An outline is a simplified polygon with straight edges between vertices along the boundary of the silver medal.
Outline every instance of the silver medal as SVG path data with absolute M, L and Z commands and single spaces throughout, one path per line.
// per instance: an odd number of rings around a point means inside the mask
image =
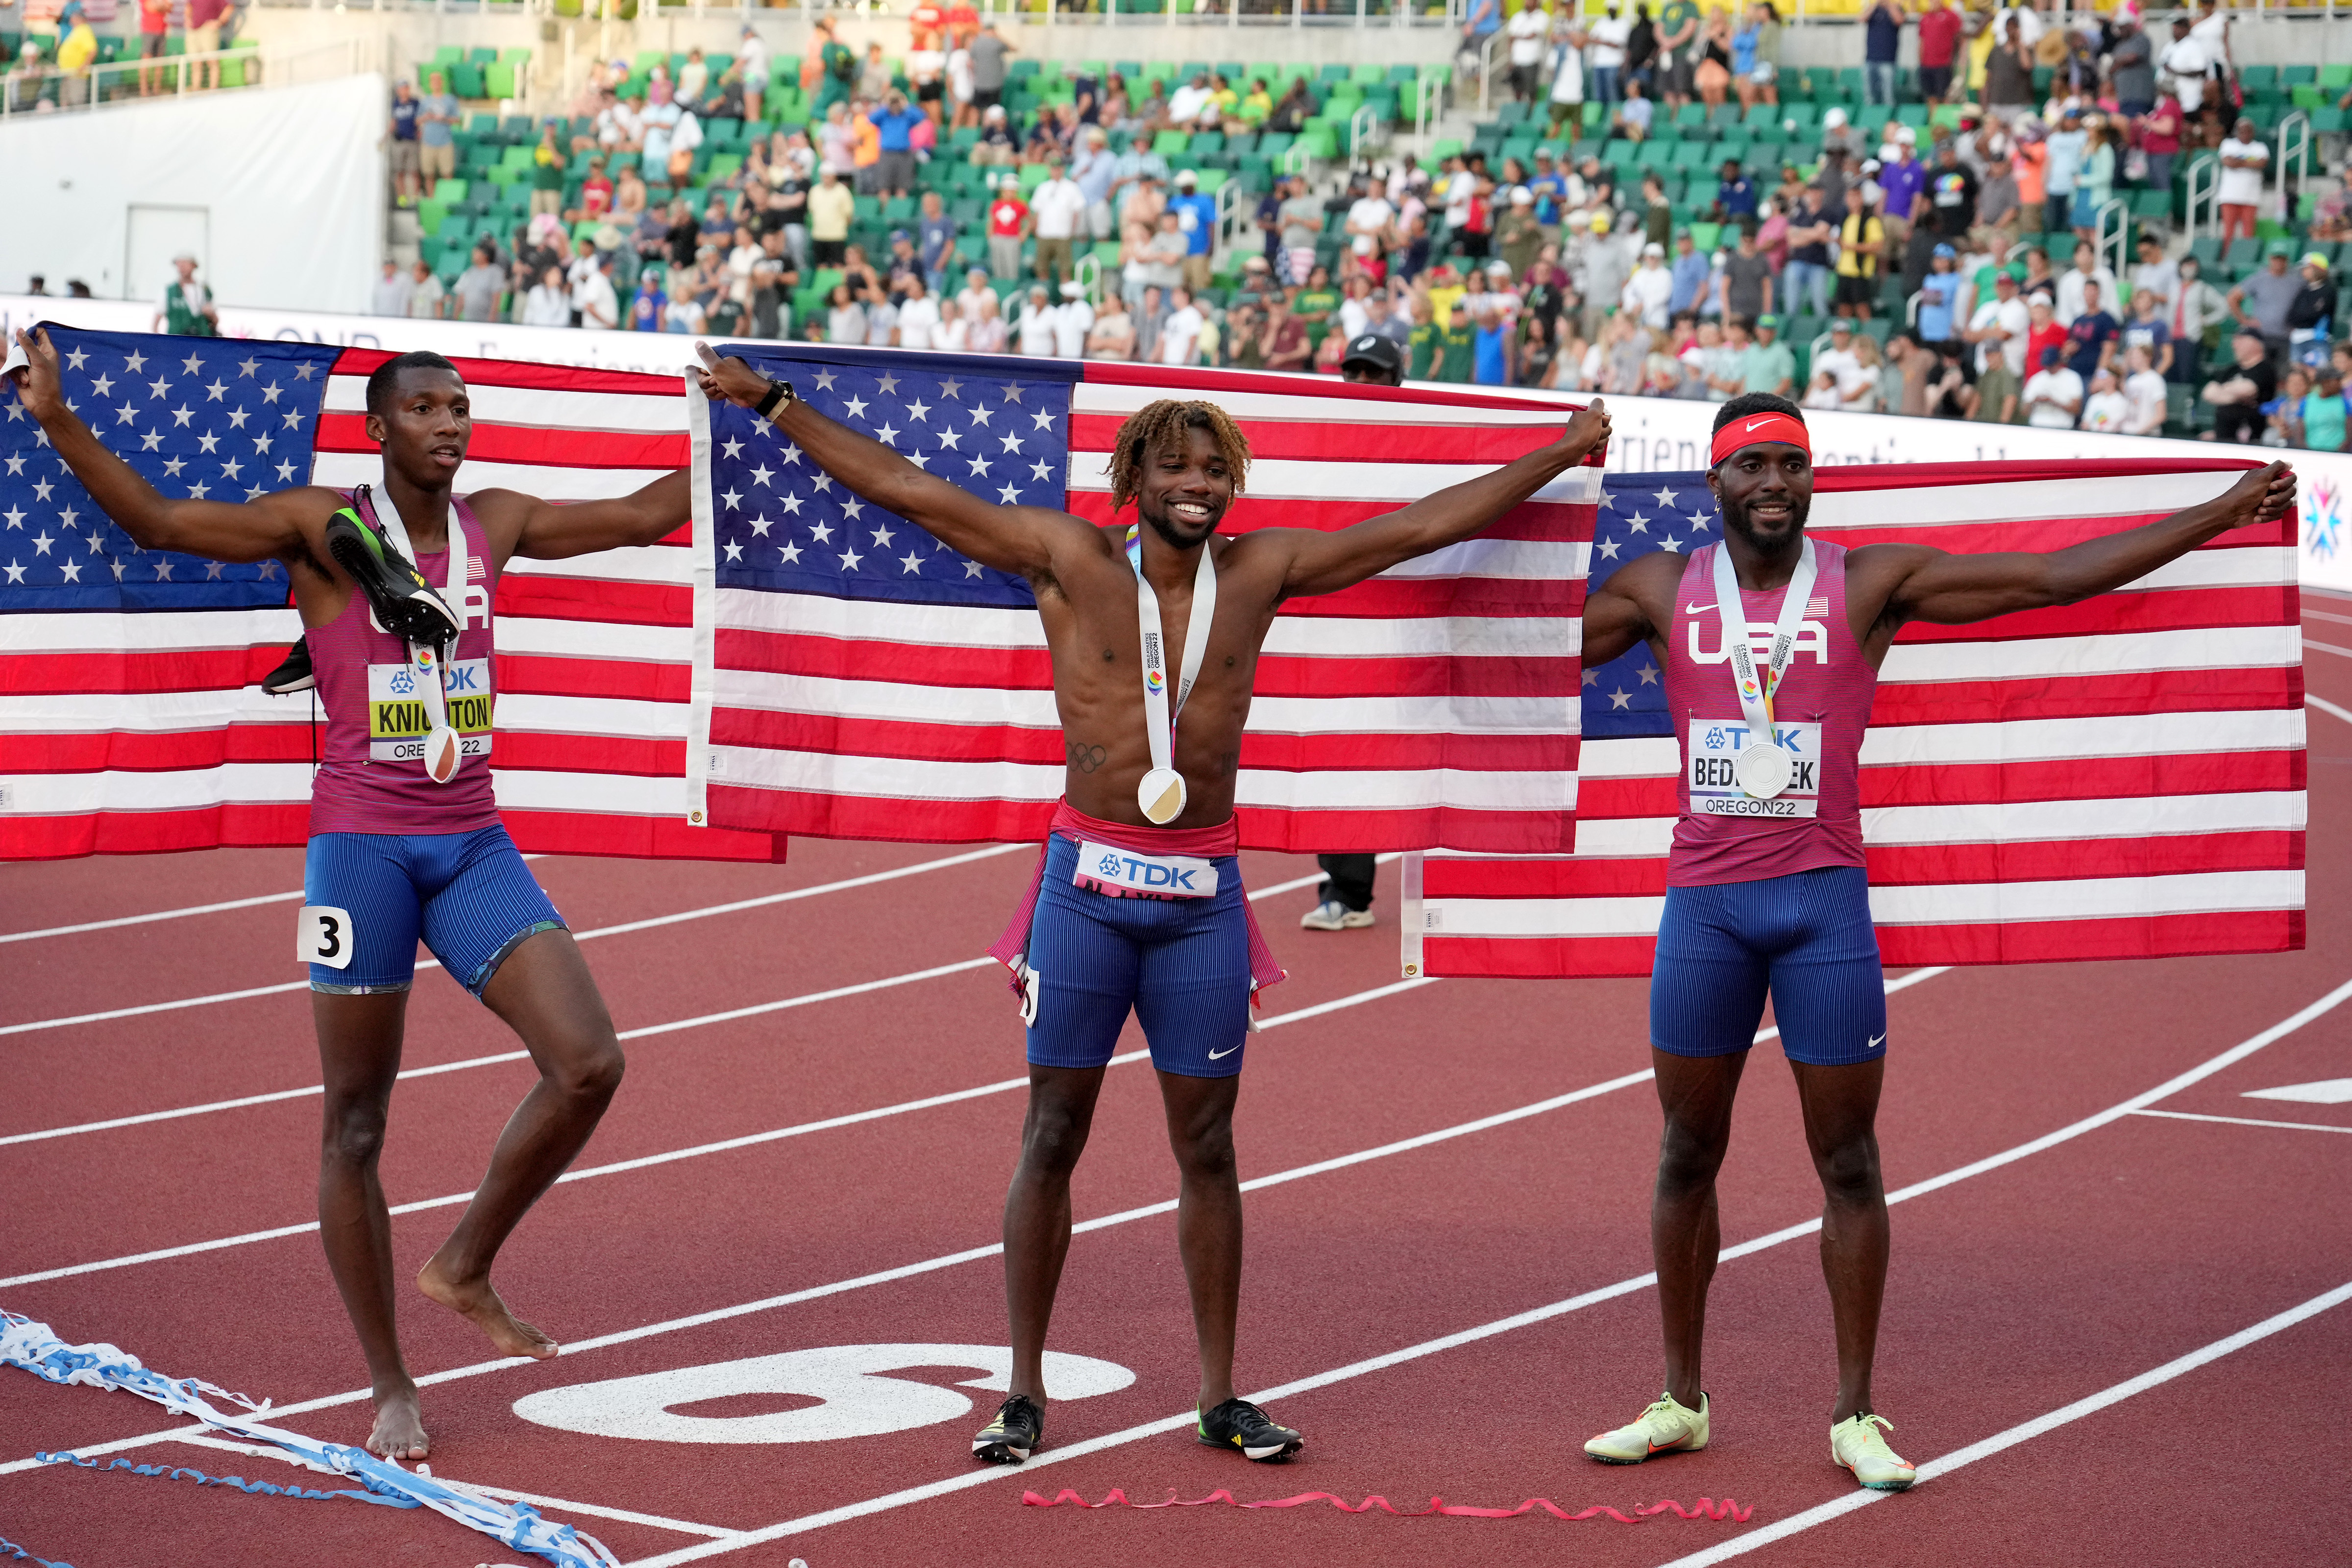
M 1741 750 L 1735 762 L 1735 777 L 1743 793 L 1754 800 L 1771 800 L 1787 789 L 1793 779 L 1793 763 L 1788 752 L 1770 741 L 1759 741 Z

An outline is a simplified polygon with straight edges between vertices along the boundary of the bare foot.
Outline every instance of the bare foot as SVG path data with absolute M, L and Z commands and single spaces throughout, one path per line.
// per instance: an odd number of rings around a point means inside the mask
M 438 1258 L 427 1263 L 417 1278 L 417 1286 L 427 1297 L 477 1323 L 503 1354 L 545 1360 L 557 1356 L 559 1346 L 540 1330 L 512 1314 L 486 1278 L 475 1281 L 459 1283 L 442 1272 Z
M 422 1459 L 427 1457 L 429 1443 L 422 1422 L 420 1403 L 416 1390 L 412 1386 L 394 1394 L 378 1395 L 375 1401 L 375 1421 L 365 1446 L 370 1452 L 389 1459 Z

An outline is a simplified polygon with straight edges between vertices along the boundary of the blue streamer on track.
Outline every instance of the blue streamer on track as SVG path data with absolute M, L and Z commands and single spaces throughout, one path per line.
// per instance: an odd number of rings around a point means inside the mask
M 110 1344 L 66 1345 L 45 1323 L 0 1310 L 0 1363 L 18 1366 L 51 1383 L 129 1391 L 190 1419 L 249 1442 L 270 1445 L 308 1468 L 356 1480 L 366 1490 L 323 1492 L 204 1476 L 200 1472 L 116 1461 L 106 1468 L 125 1468 L 143 1475 L 192 1477 L 202 1484 L 232 1485 L 244 1491 L 320 1500 L 339 1498 L 431 1509 L 520 1552 L 535 1554 L 562 1568 L 618 1568 L 618 1560 L 601 1542 L 566 1524 L 550 1522 L 528 1504 L 509 1504 L 463 1492 L 359 1448 L 325 1443 L 217 1408 L 215 1399 L 243 1406 L 259 1417 L 268 1405 L 196 1379 L 174 1379 L 145 1367 L 136 1357 Z M 101 1468 L 73 1454 L 44 1454 L 43 1460 Z
M 37 1558 L 24 1548 L 4 1537 L 0 1537 L 0 1553 L 5 1553 L 13 1561 L 32 1563 L 38 1568 L 73 1568 L 69 1563 Z

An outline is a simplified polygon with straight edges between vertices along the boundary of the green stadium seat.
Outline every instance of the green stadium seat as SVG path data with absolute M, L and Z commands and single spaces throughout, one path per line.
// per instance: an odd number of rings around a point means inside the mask
M 443 45 L 438 47 L 428 64 L 435 68 L 441 68 L 462 62 L 466 56 L 462 47 L 455 45 Z
M 451 92 L 461 100 L 475 100 L 486 96 L 481 68 L 469 63 L 460 63 L 447 68 L 446 73 L 447 84 Z
M 1189 148 L 1191 138 L 1187 132 L 1171 130 L 1159 132 L 1154 138 L 1153 151 L 1164 158 L 1186 152 Z
M 517 96 L 516 67 L 503 62 L 493 61 L 481 68 L 486 96 L 501 101 L 511 100 Z

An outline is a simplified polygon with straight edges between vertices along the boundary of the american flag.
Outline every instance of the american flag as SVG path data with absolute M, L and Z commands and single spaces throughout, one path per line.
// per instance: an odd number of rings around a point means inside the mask
M 768 423 L 729 405 L 698 414 L 698 513 L 713 636 L 697 648 L 697 749 L 689 767 L 714 824 L 770 832 L 932 841 L 1015 841 L 1041 837 L 1064 783 L 1064 752 L 1045 641 L 1026 581 L 982 567 L 834 482 Z M 1346 592 L 1286 603 L 1268 637 L 1241 756 L 1237 814 L 1244 846 L 1283 850 L 1383 849 L 1437 845 L 1516 854 L 1573 847 L 1580 622 L 1599 455 L 1474 540 L 1411 563 Z M 1271 374 L 757 344 L 730 348 L 769 374 L 789 378 L 812 405 L 991 501 L 1049 506 L 1109 523 L 1108 457 L 1120 421 L 1157 397 L 1208 398 L 1235 417 L 1254 448 L 1247 489 L 1226 516 L 1226 533 L 1277 525 L 1334 529 L 1391 510 L 1557 439 L 1571 409 L 1507 397 L 1362 387 Z
M 278 563 L 235 565 L 140 548 L 100 512 L 14 395 L 0 392 L 0 858 L 304 843 L 314 742 L 310 697 L 268 698 L 256 687 L 301 630 Z M 509 830 L 526 851 L 780 860 L 781 839 L 688 826 L 684 773 L 692 626 L 689 530 L 658 545 L 557 562 L 512 561 L 498 593 L 496 792 Z M 364 431 L 364 380 L 385 353 L 297 342 L 164 337 L 53 329 L 68 400 L 101 439 L 166 494 L 238 501 L 286 487 L 382 483 L 382 462 Z M 622 495 L 688 461 L 686 402 L 678 378 L 461 359 L 476 420 L 460 492 L 509 487 L 556 501 Z
M 1961 626 L 1907 626 L 1886 658 L 1861 761 L 1862 818 L 1879 942 L 1889 965 L 2027 962 L 2294 949 L 2303 944 L 2305 759 L 2294 520 L 2236 531 L 2119 591 L 2074 605 Z M 1580 837 L 1573 856 L 1528 858 L 1407 858 L 1403 960 L 1408 974 L 1549 976 L 1649 973 L 1675 809 L 1678 750 L 1653 654 L 1644 646 L 1585 673 Z M 2220 494 L 2249 465 L 2221 460 L 1850 467 L 1820 470 L 1808 531 L 1849 546 L 1906 540 L 1956 552 L 2046 551 L 2147 522 Z M 1721 537 L 1721 519 L 1701 473 L 1610 475 L 1600 507 L 1592 583 L 1653 549 L 1687 552 Z

